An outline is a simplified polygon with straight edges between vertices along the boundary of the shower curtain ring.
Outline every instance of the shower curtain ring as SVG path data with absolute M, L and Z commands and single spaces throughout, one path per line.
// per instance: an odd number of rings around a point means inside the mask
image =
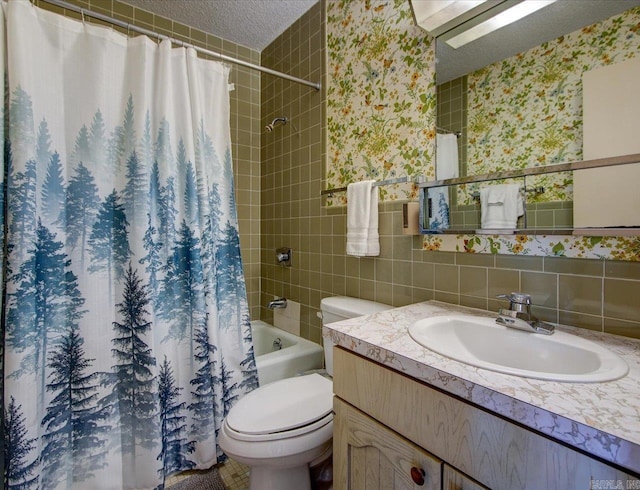
M 81 20 L 84 26 L 85 22 L 85 10 L 81 8 L 80 11 L 81 16 Z

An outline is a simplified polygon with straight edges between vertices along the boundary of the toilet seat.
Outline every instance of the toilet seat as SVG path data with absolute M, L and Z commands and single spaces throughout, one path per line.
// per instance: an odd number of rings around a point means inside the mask
M 257 442 L 266 441 L 274 441 L 296 437 L 304 435 L 318 430 L 333 421 L 333 413 L 329 413 L 328 415 L 307 425 L 294 429 L 268 434 L 247 434 L 233 430 L 225 421 L 225 431 L 228 436 L 236 440 L 241 441 Z
M 237 440 L 248 441 L 270 441 L 299 436 L 317 430 L 332 421 L 332 382 L 323 376 L 316 373 L 280 380 L 257 389 L 243 397 L 233 408 L 225 419 L 227 434 Z

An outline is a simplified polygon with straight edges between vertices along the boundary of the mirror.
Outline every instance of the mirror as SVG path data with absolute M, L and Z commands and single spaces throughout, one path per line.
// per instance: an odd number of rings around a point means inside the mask
M 583 159 L 582 146 L 581 78 L 584 71 L 634 56 L 639 48 L 639 36 L 628 27 L 638 25 L 640 1 L 623 1 L 559 0 L 522 20 L 455 50 L 441 40 L 437 39 L 438 121 L 439 133 L 460 134 L 456 139 L 459 158 L 459 176 L 466 176 L 548 165 Z M 566 230 L 572 228 L 573 175 L 569 172 L 529 178 L 523 187 L 541 191 L 527 192 L 527 218 L 525 223 L 519 221 L 518 226 L 546 228 L 551 215 L 562 216 L 552 227 Z M 460 185 L 448 189 L 452 221 L 456 215 L 477 213 L 477 186 Z
M 587 153 L 594 155 L 594 159 L 472 176 L 420 183 L 420 231 L 424 234 L 442 233 L 507 234 L 573 234 L 597 236 L 640 236 L 640 230 L 640 195 L 637 191 L 637 183 L 640 178 L 640 152 L 611 157 L 599 155 L 601 151 L 608 153 L 608 146 L 617 134 L 607 133 L 607 126 L 615 126 L 606 116 L 596 121 L 602 126 L 588 129 L 599 129 L 605 136 L 584 148 Z M 560 174 L 572 175 L 574 180 L 575 200 L 562 207 L 554 203 L 531 203 L 536 196 L 544 192 L 544 188 L 532 187 L 529 182 Z M 471 204 L 451 206 L 462 190 L 472 198 Z M 631 103 L 631 111 L 640 115 L 640 96 Z M 637 124 L 619 136 L 626 142 Z M 633 64 L 640 77 L 640 59 L 626 62 Z M 578 230 L 574 225 L 580 221 L 582 228 Z M 591 104 L 585 104 L 585 114 L 590 108 Z M 638 143 L 629 143 L 634 148 L 638 148 Z M 627 103 L 626 98 L 617 97 Z

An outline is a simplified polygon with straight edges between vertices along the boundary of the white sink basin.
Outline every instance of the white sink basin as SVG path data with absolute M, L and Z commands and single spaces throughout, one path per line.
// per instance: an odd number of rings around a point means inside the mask
M 618 379 L 626 375 L 629 369 L 627 363 L 617 355 L 602 346 L 580 337 L 556 330 L 553 335 L 544 335 L 517 330 L 496 324 L 495 319 L 462 315 L 434 317 L 420 320 L 409 327 L 409 335 L 421 345 L 444 356 L 470 365 L 503 373 L 526 377 L 546 380 L 572 382 L 602 382 Z

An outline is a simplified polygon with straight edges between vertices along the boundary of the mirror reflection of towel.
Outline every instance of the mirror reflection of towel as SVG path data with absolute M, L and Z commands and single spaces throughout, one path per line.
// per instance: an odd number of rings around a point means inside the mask
M 484 187 L 480 189 L 481 215 L 481 227 L 484 229 L 516 229 L 518 217 L 524 215 L 524 204 L 522 196 L 521 188 L 519 184 L 499 184 Z
M 457 136 L 454 134 L 436 134 L 436 179 L 441 180 L 459 177 L 458 153 Z M 431 209 L 429 224 L 429 229 L 446 229 L 450 228 L 450 212 L 449 191 L 448 187 L 428 188 L 428 197 L 431 203 L 430 207 Z

